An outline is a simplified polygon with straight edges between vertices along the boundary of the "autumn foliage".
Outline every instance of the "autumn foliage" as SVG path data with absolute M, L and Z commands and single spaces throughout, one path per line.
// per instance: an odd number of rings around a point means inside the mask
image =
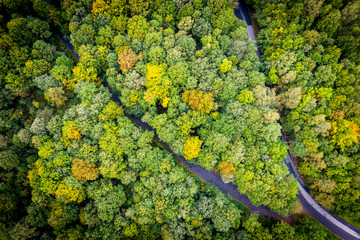
M 198 138 L 200 137 L 190 137 L 185 141 L 183 149 L 184 157 L 188 160 L 195 158 L 197 158 L 201 149 L 201 144 L 202 146 L 203 141 Z
M 58 187 L 55 193 L 55 196 L 64 198 L 64 202 L 67 203 L 71 202 L 75 202 L 75 201 L 79 203 L 83 201 L 85 198 L 85 192 L 82 188 L 78 187 L 74 187 L 69 185 L 64 182 L 61 182 Z
M 94 164 L 90 164 L 86 163 L 86 161 L 81 159 L 75 158 L 73 161 L 71 170 L 72 170 L 73 175 L 79 180 L 87 181 L 88 180 L 93 180 L 97 179 L 99 175 L 99 171 L 95 166 Z
M 74 82 L 85 81 L 89 82 L 93 82 L 96 84 L 94 85 L 100 86 L 101 82 L 101 81 L 98 77 L 98 72 L 96 68 L 87 66 L 81 62 L 80 62 L 73 69 L 74 79 L 69 82 L 70 83 L 66 82 L 68 88 L 71 88 Z
M 110 6 L 108 5 L 108 1 L 101 0 L 97 0 L 93 2 L 92 7 L 92 11 L 91 11 L 93 16 L 96 17 L 101 14 L 103 14 L 108 17 L 109 15 Z
M 135 65 L 138 60 L 142 60 L 142 54 L 136 55 L 136 53 L 130 48 L 126 46 L 118 48 L 117 47 L 116 51 L 118 55 L 118 62 L 120 66 L 120 68 L 123 73 L 127 73 L 131 68 L 135 66 Z
M 210 113 L 211 110 L 214 104 L 214 99 L 212 93 L 208 93 L 204 94 L 202 91 L 194 90 L 188 91 L 190 90 L 186 90 L 182 95 L 182 100 L 190 105 L 191 108 L 199 111 L 203 113 Z
M 360 136 L 359 132 L 360 128 L 357 124 L 347 120 L 343 119 L 338 119 L 340 120 L 336 122 L 332 122 L 332 128 L 330 132 L 330 135 L 332 135 L 332 142 L 339 146 L 343 151 L 346 147 L 351 147 L 354 143 L 358 143 L 358 137 Z
M 64 124 L 62 128 L 62 136 L 61 140 L 63 141 L 65 145 L 69 145 L 70 144 L 70 140 L 79 140 L 83 137 L 82 136 L 80 132 L 81 129 L 78 126 L 74 121 L 66 121 L 62 124 Z
M 219 163 L 218 167 L 220 171 L 221 175 L 228 175 L 235 174 L 236 170 L 235 166 L 232 164 L 228 162 L 224 161 Z
M 168 107 L 167 106 L 169 101 L 170 101 L 168 88 L 171 82 L 167 81 L 162 78 L 165 74 L 165 70 L 163 66 L 161 65 L 154 65 L 150 63 L 149 62 L 146 66 L 147 71 L 146 76 L 147 81 L 145 84 L 147 90 L 145 94 L 145 100 L 149 103 L 153 105 L 155 105 L 157 100 L 161 100 L 161 103 L 164 108 Z

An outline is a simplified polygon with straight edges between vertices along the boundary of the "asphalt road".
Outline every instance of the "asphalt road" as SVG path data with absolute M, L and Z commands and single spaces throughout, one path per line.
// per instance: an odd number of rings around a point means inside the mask
M 294 163 L 294 161 L 288 149 L 287 157 L 284 160 L 284 161 L 288 168 L 290 173 L 294 175 L 298 182 L 299 187 L 299 191 L 297 196 L 302 204 L 304 209 L 313 217 L 324 226 L 338 236 L 344 239 L 360 239 L 360 230 L 349 224 L 342 219 L 335 217 L 333 213 L 329 211 L 324 208 L 314 200 L 310 194 L 309 190 L 303 181 Z M 247 23 L 247 31 L 249 39 L 256 41 L 256 37 L 249 13 L 246 5 L 244 0 L 239 0 L 239 9 L 235 9 L 235 15 L 240 19 Z M 281 139 L 285 141 L 284 135 L 282 133 Z M 257 49 L 257 54 L 260 58 L 260 52 Z
M 289 219 L 270 210 L 267 206 L 261 205 L 257 207 L 253 205 L 247 196 L 239 192 L 237 186 L 232 183 L 223 183 L 221 176 L 198 165 L 190 163 L 182 156 L 175 154 L 167 144 L 160 140 L 155 131 L 148 124 L 143 122 L 139 118 L 128 116 L 144 130 L 153 131 L 155 134 L 155 138 L 168 150 L 173 154 L 182 165 L 191 171 L 204 181 L 215 185 L 224 193 L 228 194 L 233 198 L 237 200 L 249 208 L 251 212 L 262 216 L 277 220 L 286 221 Z M 341 219 L 334 217 L 332 213 L 329 212 L 316 203 L 309 193 L 309 191 L 303 182 L 292 160 L 289 151 L 287 156 L 284 160 L 285 164 L 288 166 L 290 173 L 294 174 L 299 184 L 299 192 L 297 196 L 300 200 L 307 212 L 336 235 L 344 239 L 355 240 L 360 239 L 360 231 Z M 242 20 L 246 21 L 248 25 L 247 32 L 250 39 L 256 41 L 256 37 L 251 22 L 249 14 L 243 1 L 240 1 L 240 8 L 235 11 L 235 15 Z M 74 50 L 74 48 L 70 42 L 65 39 L 59 31 L 55 31 L 56 34 L 67 47 L 75 57 L 79 60 L 79 55 Z M 113 94 L 112 90 L 104 81 L 103 85 L 108 88 L 112 96 L 112 100 L 116 102 L 119 105 L 123 105 L 117 95 Z M 257 49 L 257 54 L 260 58 L 260 53 Z

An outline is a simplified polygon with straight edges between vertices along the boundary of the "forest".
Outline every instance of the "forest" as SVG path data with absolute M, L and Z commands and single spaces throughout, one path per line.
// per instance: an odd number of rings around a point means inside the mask
M 339 0 L 319 1 L 310 0 L 302 1 L 248 1 L 256 10 L 255 17 L 260 29 L 257 40 L 258 44 L 263 55 L 264 69 L 267 76 L 267 84 L 273 86 L 279 99 L 277 108 L 280 113 L 282 126 L 291 142 L 290 148 L 293 155 L 297 157 L 299 170 L 318 202 L 328 209 L 360 228 L 360 188 L 359 128 L 360 120 L 359 87 L 360 73 L 360 2 Z
M 214 186 L 203 181 L 179 163 L 154 137 L 154 132 L 143 129 L 131 119 L 137 118 L 152 126 L 160 140 L 168 144 L 175 154 L 184 156 L 188 161 L 220 174 L 225 183 L 231 182 L 257 206 L 264 205 L 284 216 L 294 212 L 298 184 L 283 162 L 288 146 L 280 138 L 282 128 L 290 142 L 290 150 L 297 158 L 299 170 L 318 202 L 354 225 L 360 224 L 360 171 L 358 153 L 359 120 L 358 116 L 359 44 L 359 4 L 355 2 L 283 1 L 248 1 L 256 11 L 255 18 L 259 26 L 258 43 L 263 57 L 259 59 L 253 42 L 247 38 L 246 24 L 234 15 L 234 3 L 226 0 L 60 0 L 2 0 L 0 7 L 0 239 L 250 239 L 336 239 L 334 235 L 309 216 L 295 213 L 291 224 L 268 219 L 249 212 L 247 208 Z M 73 45 L 79 60 L 68 50 L 67 40 Z

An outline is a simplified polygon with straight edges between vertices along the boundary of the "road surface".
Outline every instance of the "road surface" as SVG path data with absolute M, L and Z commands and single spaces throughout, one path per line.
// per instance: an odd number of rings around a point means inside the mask
M 284 161 L 288 168 L 290 173 L 294 175 L 298 182 L 299 187 L 299 191 L 297 196 L 300 201 L 307 212 L 324 226 L 334 233 L 338 236 L 344 239 L 360 239 L 360 230 L 351 225 L 347 223 L 343 220 L 334 216 L 330 211 L 328 211 L 316 202 L 312 197 L 309 190 L 303 181 L 294 163 L 292 156 L 288 150 L 287 156 Z M 239 0 L 239 8 L 235 10 L 235 15 L 240 19 L 247 23 L 247 32 L 249 39 L 253 40 L 256 46 L 256 37 L 255 33 L 247 7 L 244 0 Z M 282 133 L 281 139 L 285 141 L 284 135 Z M 260 58 L 260 53 L 257 49 L 257 54 Z
M 190 163 L 182 156 L 175 154 L 167 144 L 160 140 L 155 131 L 146 123 L 142 122 L 140 118 L 129 116 L 136 123 L 145 130 L 152 131 L 155 133 L 155 138 L 169 151 L 175 156 L 180 163 L 195 174 L 204 181 L 215 185 L 223 192 L 242 203 L 250 209 L 251 213 L 255 213 L 268 218 L 288 222 L 289 218 L 280 215 L 270 210 L 267 206 L 261 205 L 257 207 L 253 205 L 247 196 L 239 192 L 237 186 L 232 183 L 223 183 L 221 176 L 198 165 Z M 310 195 L 306 186 L 302 181 L 300 175 L 297 170 L 288 151 L 288 155 L 284 160 L 291 173 L 294 174 L 299 183 L 299 194 L 297 195 L 304 207 L 310 214 L 312 216 L 331 231 L 343 239 L 356 240 L 360 239 L 359 230 L 348 224 L 344 221 L 335 217 L 316 203 Z M 245 5 L 240 0 L 240 8 L 235 11 L 235 15 L 241 19 L 246 21 L 248 25 L 247 32 L 250 39 L 256 41 L 256 38 L 254 30 L 251 24 L 251 21 Z M 75 57 L 79 60 L 79 55 L 74 50 L 74 48 L 70 42 L 65 39 L 59 31 L 54 31 L 57 35 Z M 103 85 L 108 88 L 112 96 L 112 100 L 116 102 L 119 105 L 123 105 L 117 95 L 115 95 L 110 87 L 104 81 Z M 260 57 L 258 49 L 256 54 Z

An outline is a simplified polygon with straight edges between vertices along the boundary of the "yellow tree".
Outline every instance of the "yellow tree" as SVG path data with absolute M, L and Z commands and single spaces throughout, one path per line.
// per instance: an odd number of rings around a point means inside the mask
M 83 81 L 92 82 L 96 83 L 94 84 L 99 87 L 101 85 L 101 81 L 98 77 L 98 72 L 96 68 L 89 66 L 91 67 L 88 67 L 84 64 L 81 62 L 76 65 L 73 70 L 74 78 L 73 82 L 78 82 L 82 80 Z
M 230 71 L 233 65 L 233 64 L 230 60 L 226 59 L 224 59 L 219 67 L 220 72 L 224 72 L 223 73 Z
M 69 145 L 71 140 L 79 140 L 83 137 L 82 136 L 80 132 L 81 129 L 78 126 L 74 121 L 65 121 L 63 124 L 62 130 L 62 134 L 61 141 L 64 142 L 65 146 L 67 146 Z
M 213 108 L 214 100 L 212 93 L 207 93 L 205 95 L 202 91 L 194 90 L 188 91 L 190 90 L 186 90 L 182 95 L 182 99 L 184 102 L 189 104 L 191 108 L 199 111 L 203 113 L 210 113 L 211 109 Z
M 332 127 L 330 131 L 329 130 L 328 135 L 332 136 L 332 140 L 331 141 L 337 145 L 343 150 L 347 147 L 351 147 L 352 146 L 354 142 L 358 144 L 358 137 L 360 136 L 359 132 L 360 130 L 359 126 L 355 123 L 352 122 L 344 119 L 340 119 L 337 121 L 332 122 Z
M 220 171 L 221 175 L 228 175 L 235 174 L 236 170 L 235 166 L 232 164 L 226 161 L 225 161 L 218 163 L 218 168 Z
M 92 5 L 92 9 L 91 11 L 94 18 L 94 19 L 99 15 L 103 14 L 107 17 L 109 17 L 109 13 L 110 7 L 108 3 L 110 2 L 107 0 L 95 0 Z
M 183 148 L 184 157 L 188 160 L 195 158 L 197 158 L 201 149 L 201 146 L 203 142 L 204 141 L 200 140 L 198 136 L 194 137 L 189 137 L 185 142 Z
M 226 183 L 231 182 L 235 180 L 235 176 L 236 170 L 235 165 L 230 163 L 226 161 L 225 161 L 218 163 L 218 168 L 220 171 L 221 176 L 223 181 Z
M 154 105 L 155 105 L 157 100 L 161 100 L 161 104 L 165 109 L 167 107 L 170 100 L 169 94 L 168 90 L 171 84 L 171 80 L 163 77 L 165 74 L 165 70 L 163 66 L 161 65 L 154 65 L 150 63 L 149 62 L 146 66 L 147 71 L 146 76 L 147 80 L 145 84 L 145 86 L 147 89 L 146 94 L 145 92 L 144 98 L 149 104 Z
M 55 193 L 55 196 L 64 198 L 64 202 L 67 203 L 71 202 L 75 202 L 75 201 L 79 203 L 85 200 L 86 195 L 84 189 L 77 185 L 68 184 L 67 182 L 63 181 L 61 181 Z

